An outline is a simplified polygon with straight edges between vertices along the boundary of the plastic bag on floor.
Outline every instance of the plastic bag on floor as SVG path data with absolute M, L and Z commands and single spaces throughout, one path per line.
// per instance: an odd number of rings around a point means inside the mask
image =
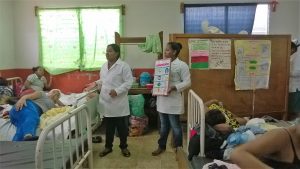
M 129 122 L 130 120 L 129 135 L 129 136 L 133 137 L 136 136 L 140 136 L 144 134 L 146 127 L 147 129 L 148 123 L 148 117 L 146 116 L 141 117 L 131 116 Z
M 128 96 L 129 102 L 130 112 L 132 116 L 143 117 L 145 115 L 144 112 L 144 106 L 145 100 L 142 94 L 138 94 L 140 95 L 130 95 Z

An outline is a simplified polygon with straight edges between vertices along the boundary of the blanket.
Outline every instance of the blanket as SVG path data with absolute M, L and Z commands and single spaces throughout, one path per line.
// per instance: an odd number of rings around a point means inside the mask
M 40 122 L 39 128 L 42 129 L 43 129 L 48 125 L 54 122 L 66 113 L 71 111 L 72 108 L 68 106 L 64 106 L 66 107 L 53 108 L 42 114 L 40 118 L 41 121 Z

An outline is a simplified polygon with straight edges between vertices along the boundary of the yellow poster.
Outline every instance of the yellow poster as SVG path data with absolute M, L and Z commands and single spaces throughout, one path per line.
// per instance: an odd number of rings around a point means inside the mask
M 236 90 L 248 90 L 263 89 L 267 89 L 269 85 L 269 79 L 271 63 L 271 40 L 235 40 L 234 43 L 235 48 L 236 64 L 235 69 L 235 84 Z

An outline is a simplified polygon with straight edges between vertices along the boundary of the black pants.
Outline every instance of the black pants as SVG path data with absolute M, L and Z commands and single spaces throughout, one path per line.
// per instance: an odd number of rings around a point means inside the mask
M 115 130 L 117 129 L 119 135 L 120 141 L 120 145 L 118 146 L 122 149 L 127 148 L 128 144 L 127 146 L 128 127 L 128 116 L 123 116 L 121 117 L 105 117 L 106 125 L 106 140 L 105 147 L 109 149 L 110 149 L 114 146 L 113 145 Z

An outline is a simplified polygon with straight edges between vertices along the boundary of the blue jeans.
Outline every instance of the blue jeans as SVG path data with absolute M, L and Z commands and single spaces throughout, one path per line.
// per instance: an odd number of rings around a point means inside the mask
M 12 141 L 21 141 L 23 140 L 25 135 L 28 134 L 32 134 L 30 135 L 35 136 L 36 130 L 39 124 L 40 120 L 40 116 L 41 110 L 33 101 L 29 100 L 26 101 L 27 106 L 22 106 L 24 107 L 20 110 L 18 112 L 14 106 L 9 113 L 10 117 L 11 123 L 16 126 L 16 133 Z
M 169 132 L 171 127 L 173 131 L 174 141 L 175 147 L 179 147 L 182 146 L 182 129 L 180 121 L 180 115 L 176 114 L 171 114 L 159 113 L 160 119 L 160 137 L 158 141 L 159 147 L 162 149 L 166 149 L 166 145 Z

